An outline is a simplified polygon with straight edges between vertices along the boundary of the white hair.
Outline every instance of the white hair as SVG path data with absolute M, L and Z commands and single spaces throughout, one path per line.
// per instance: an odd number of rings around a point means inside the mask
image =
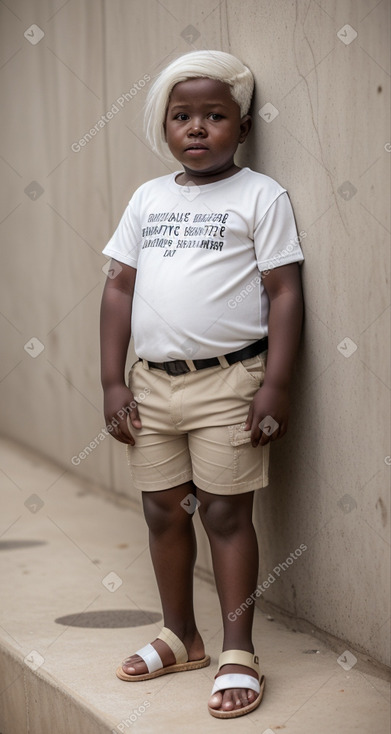
M 168 155 L 168 148 L 165 138 L 164 124 L 170 95 L 173 88 L 177 83 L 193 78 L 207 78 L 219 80 L 229 85 L 232 97 L 240 108 L 241 118 L 248 113 L 254 88 L 254 79 L 250 69 L 234 56 L 226 52 L 211 50 L 202 50 L 188 53 L 176 59 L 160 72 L 150 89 L 146 100 L 144 121 L 146 137 L 153 150 L 164 157 Z

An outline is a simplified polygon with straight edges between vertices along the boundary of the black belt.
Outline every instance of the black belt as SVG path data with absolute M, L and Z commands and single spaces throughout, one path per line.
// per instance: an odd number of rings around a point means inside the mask
M 263 338 L 237 351 L 224 355 L 229 365 L 245 360 L 258 355 L 268 349 L 268 337 Z M 166 371 L 170 376 L 175 376 L 189 372 L 190 368 L 185 360 L 176 360 L 159 363 L 148 361 L 148 367 Z M 196 370 L 200 370 L 216 366 L 220 364 L 219 359 L 215 357 L 212 358 L 192 360 Z

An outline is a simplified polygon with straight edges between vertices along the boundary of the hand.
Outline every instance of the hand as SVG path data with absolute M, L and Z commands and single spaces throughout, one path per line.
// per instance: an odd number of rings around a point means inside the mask
M 266 445 L 269 441 L 273 441 L 281 437 L 286 433 L 288 420 L 289 408 L 289 394 L 288 389 L 280 387 L 274 387 L 263 385 L 256 393 L 250 406 L 244 430 L 251 430 L 251 443 L 253 447 Z M 260 429 L 259 424 L 269 415 L 278 425 L 272 433 L 268 433 Z
M 107 426 L 113 425 L 112 436 L 119 441 L 126 444 L 134 445 L 135 441 L 130 429 L 130 425 L 139 430 L 142 426 L 137 407 L 132 391 L 127 387 L 125 383 L 121 383 L 110 386 L 104 390 L 104 413 Z

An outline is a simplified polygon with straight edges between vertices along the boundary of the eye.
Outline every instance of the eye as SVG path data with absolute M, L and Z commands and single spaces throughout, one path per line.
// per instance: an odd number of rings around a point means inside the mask
M 174 119 L 181 120 L 179 121 L 184 121 L 188 119 L 188 115 L 185 113 L 178 113 L 175 117 Z
M 210 113 L 210 117 L 212 120 L 213 121 L 217 121 L 224 118 L 223 117 L 221 114 L 215 113 Z

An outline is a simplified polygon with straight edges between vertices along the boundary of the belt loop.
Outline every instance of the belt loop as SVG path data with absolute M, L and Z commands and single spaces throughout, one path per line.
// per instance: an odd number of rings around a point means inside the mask
M 149 365 L 147 360 L 146 359 L 142 359 L 143 368 L 149 370 Z
M 190 371 L 196 371 L 196 367 L 193 360 L 185 360 L 186 363 L 189 368 Z
M 227 368 L 231 366 L 224 355 L 220 355 L 222 356 L 218 356 L 217 358 L 220 364 L 223 369 Z

